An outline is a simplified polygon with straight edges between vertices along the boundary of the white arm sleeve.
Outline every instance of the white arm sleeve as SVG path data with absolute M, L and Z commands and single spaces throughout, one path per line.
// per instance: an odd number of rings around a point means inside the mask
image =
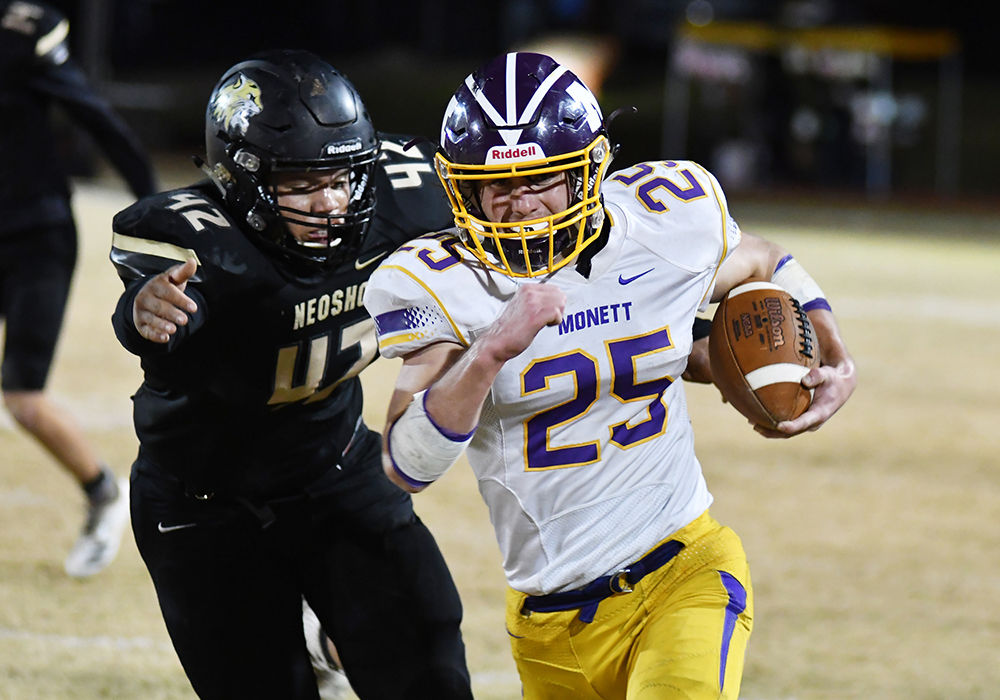
M 389 455 L 395 472 L 411 486 L 422 488 L 437 480 L 454 464 L 471 440 L 475 430 L 467 434 L 457 434 L 438 426 L 426 412 L 425 399 L 427 390 L 416 393 L 413 400 L 404 412 L 389 429 L 388 439 Z
M 786 255 L 778 264 L 771 277 L 771 281 L 786 290 L 792 297 L 798 301 L 805 312 L 818 308 L 832 310 L 822 290 L 815 281 L 791 255 Z

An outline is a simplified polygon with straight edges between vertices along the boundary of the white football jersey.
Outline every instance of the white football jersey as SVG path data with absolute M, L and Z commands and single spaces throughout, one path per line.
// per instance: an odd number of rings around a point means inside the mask
M 741 238 L 715 177 L 693 162 L 660 161 L 640 164 L 611 175 L 602 187 L 610 223 L 609 242 L 593 257 L 590 277 L 581 276 L 573 263 L 559 270 L 544 283 L 558 285 L 568 296 L 563 322 L 540 330 L 527 351 L 507 362 L 493 383 L 468 454 L 498 538 L 508 583 L 518 591 L 537 595 L 576 588 L 629 564 L 703 512 L 712 502 L 694 452 L 692 431 L 681 377 L 692 345 L 692 326 L 696 312 L 708 306 L 717 269 Z M 484 268 L 447 231 L 406 243 L 382 263 L 369 281 L 363 302 L 377 322 L 380 350 L 387 357 L 401 356 L 438 341 L 472 344 L 497 318 L 520 284 L 538 284 L 534 279 L 514 279 Z

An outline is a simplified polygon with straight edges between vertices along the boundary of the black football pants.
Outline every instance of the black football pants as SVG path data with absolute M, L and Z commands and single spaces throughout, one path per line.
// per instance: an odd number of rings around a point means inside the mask
M 318 695 L 303 635 L 301 599 L 304 595 L 336 645 L 352 687 L 361 699 L 472 698 L 460 630 L 461 604 L 454 584 L 432 535 L 413 512 L 409 496 L 390 483 L 381 472 L 378 433 L 370 433 L 355 464 L 332 470 L 300 496 L 264 503 L 250 503 L 219 495 L 203 501 L 185 493 L 183 485 L 140 457 L 132 469 L 132 523 L 138 547 L 151 575 L 170 637 L 192 686 L 202 700 L 316 700 Z

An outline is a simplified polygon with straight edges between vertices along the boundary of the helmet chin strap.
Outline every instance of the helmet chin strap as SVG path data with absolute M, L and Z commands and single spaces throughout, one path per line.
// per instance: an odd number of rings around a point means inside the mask
M 192 159 L 195 164 L 217 188 L 222 197 L 227 197 L 235 184 L 232 174 L 219 162 L 213 169 L 199 156 L 193 154 Z M 256 231 L 263 231 L 267 225 L 266 219 L 257 209 L 257 204 L 248 210 L 245 218 L 247 223 Z
M 217 172 L 218 168 L 214 169 L 209 166 L 199 155 L 192 155 L 191 158 L 194 163 L 217 188 L 222 195 L 226 195 L 226 179 L 221 172 Z
M 600 217 L 600 233 L 597 238 L 588 245 L 579 253 L 576 265 L 577 272 L 582 276 L 589 279 L 592 268 L 592 258 L 608 244 L 610 227 L 609 222 L 602 207 L 599 212 L 595 213 L 593 217 Z

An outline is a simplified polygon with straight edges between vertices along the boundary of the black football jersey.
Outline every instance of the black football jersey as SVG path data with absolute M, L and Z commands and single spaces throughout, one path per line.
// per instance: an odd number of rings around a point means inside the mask
M 185 481 L 192 489 L 272 496 L 290 492 L 337 464 L 360 419 L 363 398 L 358 373 L 375 359 L 377 352 L 374 324 L 362 304 L 368 278 L 383 257 L 410 238 L 452 225 L 451 209 L 433 171 L 432 147 L 426 143 L 404 151 L 405 137 L 385 136 L 376 178 L 377 208 L 356 258 L 331 271 L 304 273 L 259 248 L 226 212 L 217 189 L 208 182 L 147 197 L 115 216 L 111 258 L 127 288 L 112 319 L 122 345 L 140 356 L 145 379 L 134 398 L 135 426 L 143 455 Z M 132 301 L 145 280 L 193 256 L 199 267 L 185 290 L 200 308 L 166 345 L 148 342 L 137 333 L 132 320 Z

